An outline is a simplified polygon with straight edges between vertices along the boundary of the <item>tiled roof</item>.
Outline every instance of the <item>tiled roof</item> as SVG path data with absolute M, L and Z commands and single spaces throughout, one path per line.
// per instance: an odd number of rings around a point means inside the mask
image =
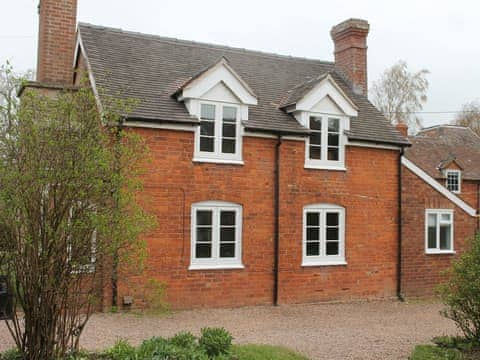
M 97 88 L 105 95 L 136 99 L 140 102 L 130 114 L 128 118 L 147 121 L 197 122 L 188 113 L 184 105 L 171 95 L 198 73 L 216 63 L 222 57 L 226 59 L 230 65 L 252 89 L 258 97 L 258 105 L 249 107 L 249 119 L 244 126 L 249 130 L 253 130 L 292 133 L 305 133 L 309 131 L 279 107 L 290 91 L 302 84 L 313 82 L 324 74 L 329 72 L 342 89 L 359 108 L 359 117 L 352 120 L 348 135 L 351 139 L 396 144 L 407 144 L 408 142 L 365 97 L 354 93 L 346 80 L 334 70 L 334 63 L 235 48 L 180 40 L 132 32 L 80 23 L 79 31 Z
M 454 161 L 462 168 L 462 172 L 463 179 L 470 180 L 480 180 L 480 138 L 473 131 L 466 127 L 446 125 L 429 128 L 422 130 L 415 136 L 410 138 L 412 146 L 405 151 L 405 156 L 426 172 L 431 176 L 438 179 L 444 177 L 440 169 L 446 165 Z

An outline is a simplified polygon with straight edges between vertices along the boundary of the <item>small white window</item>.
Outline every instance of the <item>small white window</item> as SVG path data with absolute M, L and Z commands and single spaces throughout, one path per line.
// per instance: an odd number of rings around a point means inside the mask
M 214 269 L 243 268 L 241 258 L 242 222 L 242 208 L 240 205 L 226 202 L 216 202 L 211 201 L 192 204 L 191 259 L 190 269 Z
M 316 115 L 311 114 L 308 120 L 308 126 L 311 131 L 306 143 L 306 157 L 305 166 L 309 168 L 323 168 L 344 169 L 344 142 L 342 134 L 343 130 L 342 120 L 342 116 Z
M 326 204 L 317 204 L 304 207 L 303 218 L 303 257 L 302 266 L 328 265 L 345 265 L 345 213 L 344 208 L 336 205 Z
M 196 136 L 195 156 L 193 160 L 202 161 L 225 162 L 241 162 L 241 138 L 240 133 L 241 129 L 240 124 L 240 108 L 238 105 L 208 102 L 200 102 L 200 125 L 197 131 Z
M 461 171 L 459 170 L 446 170 L 446 185 L 447 189 L 455 193 L 460 193 L 461 191 Z
M 447 253 L 452 253 L 454 249 L 453 245 L 454 241 L 453 216 L 453 210 L 431 209 L 426 209 L 425 232 L 426 253 L 430 254 Z

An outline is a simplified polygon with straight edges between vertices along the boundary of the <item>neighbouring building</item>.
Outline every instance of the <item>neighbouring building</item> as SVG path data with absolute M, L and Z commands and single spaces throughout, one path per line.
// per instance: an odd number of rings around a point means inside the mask
M 402 163 L 402 244 L 401 291 L 406 297 L 432 295 L 436 287 L 444 278 L 442 271 L 449 267 L 451 261 L 465 249 L 466 241 L 474 236 L 480 229 L 480 219 L 478 215 L 480 208 L 480 138 L 470 128 L 446 125 L 423 129 L 415 136 L 410 138 L 412 146 L 406 150 Z
M 120 280 L 119 299 L 133 299 L 134 306 L 142 306 L 142 298 L 134 288 L 154 278 L 166 284 L 167 301 L 175 308 L 232 306 L 396 297 L 402 287 L 406 293 L 418 294 L 426 288 L 416 277 L 410 275 L 418 254 L 410 254 L 408 243 L 420 248 L 416 236 L 400 242 L 400 232 L 408 233 L 416 225 L 423 235 L 424 210 L 414 204 L 416 213 L 401 226 L 400 212 L 405 213 L 410 200 L 401 201 L 401 179 L 404 192 L 408 190 L 409 177 L 425 186 L 425 179 L 402 168 L 401 154 L 411 143 L 399 130 L 395 129 L 367 99 L 367 39 L 369 24 L 364 20 L 350 19 L 333 27 L 330 34 L 335 46 L 335 62 L 280 55 L 143 34 L 76 22 L 76 0 L 41 0 L 37 82 L 28 86 L 53 89 L 64 86 L 80 85 L 86 75 L 101 108 L 108 105 L 107 96 L 138 100 L 137 106 L 125 117 L 124 126 L 144 137 L 152 155 L 141 195 L 143 206 L 157 217 L 158 228 L 146 237 L 149 255 L 145 273 L 140 276 L 123 273 Z M 102 295 L 104 307 L 112 305 L 109 282 L 105 280 Z M 452 161 L 447 166 L 467 166 Z

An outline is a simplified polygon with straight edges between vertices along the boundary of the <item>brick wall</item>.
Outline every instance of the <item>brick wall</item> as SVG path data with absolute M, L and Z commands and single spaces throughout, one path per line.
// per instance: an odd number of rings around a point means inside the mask
M 273 300 L 274 228 L 274 200 L 273 196 L 274 176 L 275 139 L 244 137 L 244 166 L 192 163 L 193 133 L 189 132 L 147 129 L 135 129 L 147 139 L 152 155 L 142 197 L 144 206 L 158 218 L 158 228 L 147 237 L 149 256 L 145 273 L 140 278 L 124 274 L 119 295 L 134 295 L 131 286 L 144 283 L 149 279 L 157 279 L 167 284 L 167 301 L 175 308 L 233 306 L 271 304 Z M 281 147 L 281 170 L 280 303 L 295 303 L 338 299 L 391 297 L 395 295 L 398 221 L 397 174 L 398 152 L 357 147 L 347 148 L 347 172 L 332 172 L 304 169 L 304 141 L 284 141 Z M 220 200 L 238 203 L 243 206 L 243 270 L 188 270 L 190 258 L 190 212 L 192 203 L 207 200 Z M 346 207 L 346 259 L 349 265 L 301 268 L 302 240 L 302 210 L 304 205 L 328 201 Z M 382 169 L 382 176 L 378 176 L 378 169 Z
M 473 236 L 476 231 L 476 219 L 470 216 L 428 185 L 409 170 L 403 167 L 402 172 L 402 283 L 402 293 L 408 297 L 426 296 L 433 295 L 435 287 L 444 279 L 442 271 L 449 267 L 451 261 L 465 249 L 465 240 Z M 425 254 L 425 212 L 427 208 L 454 209 L 454 249 L 457 253 L 456 255 L 442 254 Z M 467 188 L 471 187 L 465 184 Z M 470 205 L 475 207 L 474 203 Z

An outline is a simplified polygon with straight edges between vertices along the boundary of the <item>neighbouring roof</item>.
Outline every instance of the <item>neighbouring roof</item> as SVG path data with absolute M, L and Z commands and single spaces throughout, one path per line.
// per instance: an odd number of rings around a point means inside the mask
M 454 161 L 462 170 L 463 179 L 470 180 L 480 180 L 480 137 L 475 134 L 472 130 L 466 127 L 447 125 L 442 125 L 424 129 L 415 136 L 409 138 L 412 146 L 405 150 L 405 157 L 407 158 L 433 177 L 439 179 L 445 177 L 441 170 Z
M 198 121 L 189 115 L 183 103 L 177 101 L 172 95 L 193 78 L 216 63 L 223 57 L 234 70 L 249 86 L 258 98 L 258 105 L 249 106 L 249 119 L 244 126 L 249 130 L 266 131 L 303 134 L 309 132 L 281 108 L 292 92 L 308 91 L 308 86 L 314 86 L 324 74 L 329 73 L 358 108 L 358 118 L 352 118 L 349 139 L 355 140 L 407 145 L 409 141 L 404 138 L 364 96 L 354 93 L 349 83 L 335 70 L 333 62 L 328 62 L 194 42 L 132 32 L 80 23 L 79 32 L 86 56 L 99 93 L 104 95 L 138 99 L 140 104 L 129 114 L 129 118 L 147 121 L 193 122 Z

